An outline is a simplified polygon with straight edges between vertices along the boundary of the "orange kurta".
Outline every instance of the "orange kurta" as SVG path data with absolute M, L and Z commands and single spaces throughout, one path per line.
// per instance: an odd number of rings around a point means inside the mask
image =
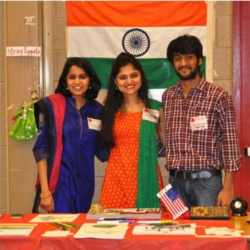
M 139 136 L 140 124 L 142 116 L 142 112 L 136 113 L 123 113 L 118 111 L 116 115 L 113 129 L 115 145 L 111 152 L 106 171 L 101 193 L 100 204 L 107 208 L 134 208 L 136 204 L 137 190 L 138 161 L 139 149 Z M 163 189 L 163 183 L 160 169 L 158 165 L 158 174 L 159 190 Z M 146 182 L 145 187 L 146 189 Z

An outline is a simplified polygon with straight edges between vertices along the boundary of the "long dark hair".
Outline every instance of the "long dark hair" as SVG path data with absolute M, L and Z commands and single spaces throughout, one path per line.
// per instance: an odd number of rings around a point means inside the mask
M 84 97 L 88 100 L 95 99 L 97 96 L 101 87 L 101 83 L 93 67 L 87 59 L 83 58 L 68 58 L 65 64 L 61 75 L 59 79 L 58 85 L 55 91 L 55 93 L 60 93 L 65 96 L 70 96 L 71 98 L 71 94 L 70 92 L 67 88 L 67 76 L 72 66 L 76 66 L 84 70 L 89 77 L 90 79 L 90 87 L 86 92 Z
M 128 53 L 122 52 L 118 56 L 113 63 L 108 85 L 108 91 L 103 110 L 101 115 L 102 125 L 100 133 L 99 140 L 101 146 L 111 148 L 114 146 L 113 127 L 114 123 L 115 115 L 118 110 L 122 105 L 124 101 L 124 97 L 122 92 L 116 87 L 115 80 L 116 77 L 120 71 L 121 68 L 130 64 L 136 69 L 140 72 L 142 84 L 138 92 L 138 94 L 141 99 L 145 104 L 145 106 L 149 108 L 148 87 L 147 81 L 142 67 L 139 61 L 132 55 Z

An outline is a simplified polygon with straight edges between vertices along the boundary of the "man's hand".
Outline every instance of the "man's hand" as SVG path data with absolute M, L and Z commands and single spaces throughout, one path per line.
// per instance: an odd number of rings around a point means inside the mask
M 217 206 L 227 206 L 227 208 L 230 204 L 233 198 L 233 185 L 232 187 L 228 189 L 224 189 L 224 187 L 219 194 L 217 200 Z
M 217 200 L 217 206 L 229 206 L 233 198 L 234 179 L 234 172 L 231 172 L 225 171 L 225 175 L 223 188 L 219 194 Z

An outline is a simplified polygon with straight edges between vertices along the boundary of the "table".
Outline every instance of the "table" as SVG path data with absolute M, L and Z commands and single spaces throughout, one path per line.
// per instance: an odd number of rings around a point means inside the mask
M 246 235 L 250 236 L 250 224 L 246 221 L 250 221 L 250 213 L 248 213 L 247 216 L 239 217 L 232 217 L 231 221 L 233 225 L 236 229 L 242 230 L 244 231 L 244 235 Z M 250 242 L 250 237 L 249 240 Z
M 159 235 L 155 236 L 151 235 L 132 235 L 133 225 L 129 228 L 125 237 L 123 240 L 85 239 L 76 239 L 72 236 L 58 238 L 54 237 L 50 238 L 40 236 L 46 231 L 53 230 L 45 223 L 38 223 L 38 225 L 28 237 L 5 236 L 0 238 L 0 249 L 3 250 L 91 250 L 148 250 L 156 249 L 165 250 L 176 250 L 180 249 L 191 250 L 211 250 L 209 249 L 245 250 L 250 249 L 248 246 L 247 238 L 198 238 L 194 236 L 181 236 Z M 196 220 L 180 220 L 179 223 L 195 223 L 198 225 L 205 225 L 208 227 L 221 226 L 225 226 L 233 228 L 233 224 L 241 230 L 247 218 L 235 218 L 230 221 Z M 5 214 L 1 219 L 1 223 L 27 223 L 38 214 L 24 214 L 23 219 L 10 219 L 10 214 Z M 74 222 L 74 224 L 81 225 L 87 220 L 85 214 L 81 214 Z M 197 228 L 197 233 L 202 233 L 203 228 Z M 88 220 L 87 222 L 95 222 L 95 220 Z

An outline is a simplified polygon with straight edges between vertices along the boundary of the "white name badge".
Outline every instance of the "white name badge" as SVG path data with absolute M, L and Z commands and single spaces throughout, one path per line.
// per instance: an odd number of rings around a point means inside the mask
M 145 120 L 156 123 L 158 122 L 159 115 L 159 111 L 157 110 L 150 109 L 144 108 L 143 111 L 142 119 Z
M 194 131 L 204 130 L 208 129 L 208 125 L 206 116 L 198 116 L 196 117 L 191 117 L 190 122 L 191 130 Z
M 88 122 L 88 128 L 94 130 L 100 131 L 101 127 L 101 120 L 92 118 L 87 118 Z

